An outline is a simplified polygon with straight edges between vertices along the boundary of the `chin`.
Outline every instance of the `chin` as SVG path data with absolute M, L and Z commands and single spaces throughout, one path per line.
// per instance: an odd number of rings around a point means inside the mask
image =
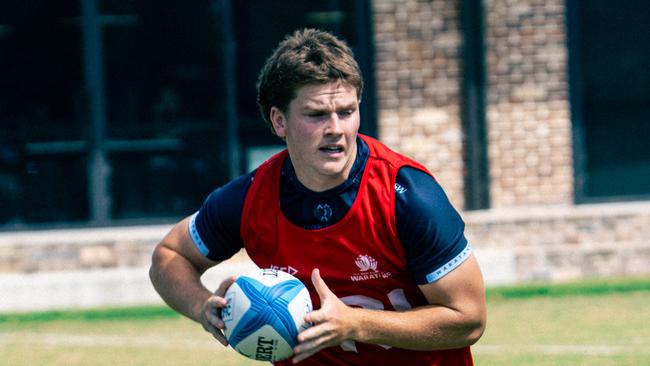
M 319 169 L 321 174 L 327 176 L 334 176 L 339 175 L 343 173 L 343 169 L 339 168 L 331 167 L 321 167 L 321 169 Z

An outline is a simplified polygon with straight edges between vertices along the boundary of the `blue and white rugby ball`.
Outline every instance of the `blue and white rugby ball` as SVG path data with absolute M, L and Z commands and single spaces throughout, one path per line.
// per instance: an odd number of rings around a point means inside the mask
M 312 311 L 312 303 L 307 289 L 302 282 L 293 276 L 283 271 L 271 269 L 258 269 L 239 276 L 226 292 L 225 297 L 228 303 L 226 307 L 222 309 L 221 315 L 225 325 L 225 335 L 232 347 L 246 357 L 257 360 L 266 361 L 278 361 L 290 357 L 297 342 L 298 333 L 309 326 L 304 320 L 305 315 Z

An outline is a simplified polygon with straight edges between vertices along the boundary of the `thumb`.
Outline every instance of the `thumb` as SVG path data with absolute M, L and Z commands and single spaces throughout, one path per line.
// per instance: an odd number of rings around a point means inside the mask
M 218 288 L 214 293 L 217 296 L 223 297 L 230 286 L 235 282 L 236 278 L 235 276 L 230 276 L 223 280 L 220 284 Z
M 321 305 L 325 299 L 333 294 L 320 275 L 320 270 L 316 267 L 312 272 L 311 279 L 314 286 L 318 295 L 321 300 Z

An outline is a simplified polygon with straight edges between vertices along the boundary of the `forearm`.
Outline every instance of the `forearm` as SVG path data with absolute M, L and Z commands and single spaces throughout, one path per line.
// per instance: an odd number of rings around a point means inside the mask
M 485 320 L 483 315 L 479 312 L 469 311 L 460 311 L 438 305 L 431 305 L 406 311 L 384 311 L 361 309 L 352 309 L 357 320 L 352 337 L 360 342 L 385 345 L 407 349 L 418 350 L 435 350 L 459 348 L 474 344 L 483 333 Z
M 315 325 L 300 333 L 298 337 L 299 344 L 293 349 L 296 354 L 293 362 L 298 362 L 311 356 L 322 349 L 352 341 L 383 345 L 413 350 L 436 350 L 460 348 L 473 344 L 480 338 L 485 327 L 486 316 L 483 285 L 475 260 L 472 258 L 437 283 L 419 286 L 430 305 L 423 306 L 404 311 L 370 310 L 348 306 L 331 291 L 320 276 L 320 271 L 316 268 L 312 273 L 312 281 L 321 301 L 321 307 L 307 315 L 305 319 Z
M 154 252 L 150 274 L 150 278 L 154 287 L 161 297 L 171 308 L 193 320 L 200 322 L 201 310 L 204 303 L 212 294 L 208 289 L 204 287 L 200 280 L 201 273 L 188 261 L 181 256 L 173 255 L 169 249 L 163 246 L 159 245 Z

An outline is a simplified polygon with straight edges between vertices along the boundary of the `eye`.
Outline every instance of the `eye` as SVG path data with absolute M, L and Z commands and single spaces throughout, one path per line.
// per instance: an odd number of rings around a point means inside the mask
M 354 111 L 353 109 L 345 109 L 338 112 L 338 115 L 342 117 L 346 117 L 351 115 L 355 112 Z
M 313 111 L 306 113 L 306 115 L 311 118 L 321 118 L 326 115 L 325 114 L 325 113 L 321 111 Z

